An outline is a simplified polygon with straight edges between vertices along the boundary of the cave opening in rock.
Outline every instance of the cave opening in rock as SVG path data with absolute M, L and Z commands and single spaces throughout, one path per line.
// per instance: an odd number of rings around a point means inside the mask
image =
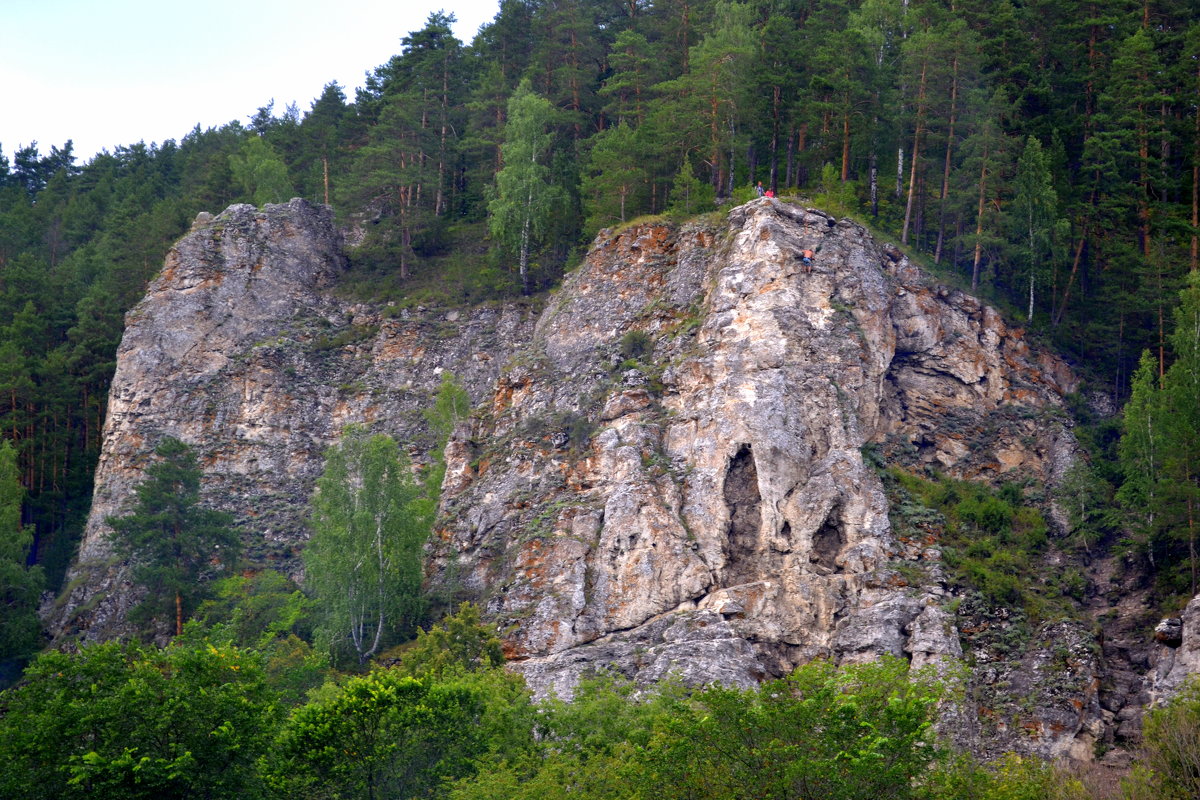
M 758 563 L 761 555 L 760 537 L 761 519 L 761 497 L 759 492 L 756 466 L 750 444 L 743 444 L 730 460 L 724 483 L 724 500 L 729 512 L 729 527 L 726 539 L 725 556 L 724 585 L 729 586 L 755 581 L 760 577 L 762 565 Z
M 839 517 L 840 508 L 836 505 L 830 512 L 821 526 L 813 535 L 810 562 L 831 571 L 839 571 L 839 566 L 836 562 L 836 558 L 845 544 L 845 536 L 842 523 Z

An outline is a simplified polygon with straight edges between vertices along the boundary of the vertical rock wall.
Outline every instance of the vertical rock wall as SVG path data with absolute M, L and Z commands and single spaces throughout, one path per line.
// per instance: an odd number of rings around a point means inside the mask
M 764 198 L 734 210 L 725 224 L 645 225 L 600 238 L 536 321 L 514 307 L 448 311 L 377 309 L 345 303 L 331 290 L 342 268 L 341 244 L 326 210 L 301 202 L 201 216 L 130 317 L 118 358 L 92 515 L 70 587 L 49 615 L 60 642 L 119 634 L 136 591 L 108 555 L 105 518 L 128 504 L 149 450 L 167 433 L 194 445 L 204 458 L 206 497 L 235 514 L 252 561 L 296 574 L 307 500 L 326 449 L 347 423 L 363 422 L 408 442 L 418 461 L 432 444 L 420 418 L 445 369 L 462 378 L 478 408 L 450 441 L 441 522 L 428 551 L 430 585 L 482 603 L 504 633 L 508 655 L 539 692 L 569 692 L 582 673 L 602 666 L 646 682 L 677 674 L 690 681 L 747 685 L 819 656 L 854 662 L 889 653 L 919 666 L 962 655 L 962 640 L 980 657 L 1009 622 L 979 608 L 970 631 L 958 629 L 935 546 L 894 536 L 883 487 L 862 453 L 871 446 L 888 459 L 982 480 L 1025 475 L 1053 484 L 1075 452 L 1060 401 L 1075 382 L 1065 363 L 1032 348 L 992 310 L 961 292 L 929 283 L 894 247 L 874 241 L 861 226 Z M 1073 629 L 1056 633 L 1069 656 L 1063 664 L 1033 652 L 1027 662 L 1003 661 L 977 682 L 978 714 L 963 714 L 962 736 L 1014 741 L 1050 755 L 1076 751 L 1095 736 L 1097 664 Z M 1025 675 L 1035 708 L 1001 712 L 991 689 Z M 819 253 L 811 268 L 797 256 L 805 248 Z
M 130 631 L 124 617 L 139 593 L 109 554 L 107 517 L 121 514 L 131 502 L 148 456 L 165 434 L 194 446 L 204 467 L 204 495 L 210 503 L 235 515 L 250 563 L 300 576 L 298 554 L 308 536 L 305 523 L 312 487 L 323 468 L 323 454 L 347 424 L 362 423 L 407 443 L 416 461 L 424 460 L 432 443 L 422 418 L 445 370 L 454 373 L 476 399 L 488 393 L 516 344 L 528 339 L 532 322 L 525 311 L 509 308 L 440 311 L 377 309 L 346 302 L 331 290 L 344 269 L 342 244 L 329 209 L 297 200 L 260 209 L 239 204 L 214 217 L 204 213 L 169 255 L 145 297 L 128 315 L 111 390 L 91 514 L 66 592 L 46 614 L 56 641 L 101 639 Z
M 694 682 L 716 680 L 745 686 L 819 656 L 854 662 L 887 653 L 924 664 L 963 653 L 933 547 L 893 537 L 881 481 L 863 459 L 864 445 L 878 446 L 890 457 L 980 479 L 1023 474 L 1050 482 L 1075 445 L 1059 408 L 1074 379 L 1064 363 L 1032 349 L 991 310 L 960 292 L 931 284 L 898 252 L 849 222 L 765 198 L 733 211 L 726 231 L 646 225 L 601 238 L 539 321 L 533 342 L 501 377 L 491 403 L 454 445 L 457 482 L 447 487 L 442 530 L 432 549 L 433 580 L 481 599 L 506 633 L 509 655 L 538 691 L 568 692 L 581 673 L 601 666 L 647 682 L 674 673 Z M 1093 661 L 1066 679 L 1082 699 L 1065 721 L 1054 708 L 1028 715 L 1043 752 L 1065 753 L 1095 715 Z M 900 577 L 916 565 L 932 579 L 917 586 Z M 804 248 L 819 252 L 811 268 L 797 258 Z

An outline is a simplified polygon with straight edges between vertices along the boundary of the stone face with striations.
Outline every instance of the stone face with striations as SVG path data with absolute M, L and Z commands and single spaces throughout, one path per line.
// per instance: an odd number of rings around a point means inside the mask
M 68 591 L 48 618 L 55 638 L 104 638 L 128 630 L 124 617 L 137 592 L 109 561 L 106 518 L 125 511 L 149 454 L 164 434 L 177 437 L 195 447 L 204 469 L 204 498 L 236 516 L 250 562 L 298 575 L 298 552 L 307 538 L 305 520 L 312 487 L 323 468 L 323 453 L 347 423 L 366 423 L 411 445 L 414 458 L 424 459 L 431 442 L 422 417 L 445 369 L 455 373 L 476 398 L 489 391 L 516 342 L 527 340 L 531 321 L 525 313 L 512 308 L 444 312 L 379 310 L 341 300 L 330 290 L 345 267 L 342 243 L 329 209 L 295 200 L 258 209 L 238 204 L 218 215 L 200 214 L 191 232 L 173 248 L 145 297 L 129 314 L 111 390 L 92 509 Z
M 482 600 L 507 635 L 508 655 L 538 691 L 568 692 L 580 675 L 601 666 L 647 682 L 676 671 L 686 679 L 747 685 L 819 656 L 852 662 L 890 654 L 924 664 L 962 655 L 953 614 L 947 612 L 936 548 L 894 538 L 881 481 L 862 455 L 867 446 L 960 476 L 985 480 L 1024 473 L 1052 483 L 1073 458 L 1074 441 L 1058 409 L 1075 380 L 1064 362 L 1033 349 L 992 310 L 958 291 L 932 285 L 894 248 L 878 244 L 858 225 L 766 198 L 733 210 L 726 230 L 648 225 L 601 237 L 538 322 L 533 341 L 506 370 L 471 430 L 461 429 L 453 445 L 442 526 L 431 549 L 431 579 Z M 1044 752 L 1065 753 L 1090 721 L 1092 706 L 1082 704 L 1074 723 L 1034 721 Z M 929 578 L 913 586 L 899 575 L 915 567 Z M 1072 677 L 1084 697 L 1095 677 L 1090 673 Z M 797 256 L 804 248 L 819 253 L 809 268 Z
M 961 292 L 932 284 L 899 253 L 851 222 L 769 198 L 734 209 L 724 224 L 644 225 L 601 237 L 535 322 L 516 307 L 439 312 L 368 308 L 340 300 L 330 289 L 342 269 L 341 245 L 327 211 L 299 201 L 258 210 L 244 205 L 198 219 L 130 318 L 118 359 L 93 510 L 71 587 L 51 617 L 57 637 L 103 638 L 119 632 L 134 591 L 107 557 L 105 517 L 121 511 L 157 438 L 170 433 L 196 446 L 204 461 L 206 498 L 236 515 L 252 562 L 296 574 L 308 498 L 327 447 L 347 423 L 363 422 L 406 441 L 420 461 L 432 443 L 421 416 L 445 369 L 460 377 L 477 405 L 471 423 L 458 426 L 449 444 L 440 523 L 430 544 L 427 572 L 431 588 L 481 602 L 504 634 L 507 655 L 538 692 L 570 693 L 581 674 L 604 667 L 646 683 L 669 676 L 747 686 L 819 656 L 849 662 L 891 654 L 922 666 L 960 657 L 963 651 L 935 543 L 894 536 L 881 480 L 864 454 L 981 480 L 1028 475 L 1053 485 L 1074 459 L 1075 445 L 1060 408 L 1075 379 L 1064 363 L 1029 346 L 997 313 Z M 1029 662 L 1055 708 L 1033 709 L 1009 727 L 1026 748 L 1049 754 L 1073 752 L 1094 733 L 1096 663 L 1074 655 L 1064 678 L 1036 652 Z M 1077 631 L 1054 630 L 1074 654 Z M 811 267 L 797 256 L 804 248 L 818 251 Z

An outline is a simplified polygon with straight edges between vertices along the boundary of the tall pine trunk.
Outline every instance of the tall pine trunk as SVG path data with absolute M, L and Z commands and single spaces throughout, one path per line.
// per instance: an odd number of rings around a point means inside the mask
M 986 187 L 988 175 L 987 162 L 989 155 L 989 146 L 985 144 L 980 173 L 979 184 L 977 216 L 976 235 L 972 270 L 971 289 L 972 293 L 977 292 L 981 268 L 983 223 L 986 202 Z
M 927 63 L 923 61 L 917 99 L 917 111 L 913 142 L 908 193 L 906 205 L 906 210 L 901 239 L 902 244 L 908 244 L 910 224 L 912 215 L 915 194 L 920 141 L 924 125 L 924 109 L 926 85 Z
M 940 264 L 943 248 L 946 218 L 946 210 L 956 118 L 956 105 L 958 85 L 958 60 L 957 55 L 953 58 L 952 71 L 951 102 L 943 172 L 939 206 L 939 216 L 938 231 L 934 257 L 935 263 Z

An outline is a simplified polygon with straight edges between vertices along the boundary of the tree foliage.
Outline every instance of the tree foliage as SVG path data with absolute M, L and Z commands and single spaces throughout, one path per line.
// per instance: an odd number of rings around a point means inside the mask
M 0 665 L 7 661 L 32 654 L 40 643 L 41 626 L 37 616 L 37 609 L 43 584 L 41 568 L 29 565 L 29 555 L 33 538 L 31 529 L 22 524 L 22 502 L 25 493 L 18 476 L 15 450 L 7 439 L 0 439 Z
M 495 186 L 488 204 L 489 230 L 509 252 L 516 253 L 523 292 L 529 293 L 529 258 L 548 232 L 554 205 L 564 202 L 564 194 L 554 182 L 549 162 L 553 132 L 548 129 L 554 111 L 550 102 L 533 91 L 529 81 L 523 81 L 509 100 L 502 150 L 503 166 L 495 176 Z
M 0 795 L 15 800 L 50 797 L 140 799 L 261 796 L 256 760 L 276 727 L 277 710 L 254 652 L 189 640 L 161 650 L 143 645 L 115 642 L 86 646 L 74 655 L 50 650 L 32 663 L 21 685 L 3 693 L 5 714 L 0 719 L 0 755 L 6 766 L 0 773 Z
M 501 667 L 504 661 L 501 643 L 495 632 L 483 624 L 479 607 L 469 603 L 463 603 L 456 612 L 428 629 L 419 629 L 415 643 L 404 652 L 401 667 L 408 674 L 420 677 L 427 676 L 440 677 L 448 673 L 452 674 Z
M 1193 273 L 1181 294 L 1171 341 L 1177 359 L 1163 373 L 1162 362 L 1147 349 L 1133 378 L 1131 398 L 1124 411 L 1124 432 L 1118 448 L 1124 479 L 1116 495 L 1126 513 L 1130 549 L 1143 557 L 1156 574 L 1163 594 L 1191 597 L 1200 589 L 1200 410 L 1200 297 L 1200 273 Z
M 344 431 L 340 444 L 327 450 L 325 467 L 312 501 L 312 536 L 303 554 L 306 571 L 306 588 L 314 598 L 318 613 L 317 638 L 335 659 L 354 658 L 361 664 L 377 653 L 394 637 L 411 634 L 423 614 L 422 583 L 422 549 L 432 522 L 433 504 L 418 487 L 406 458 L 402 458 L 394 440 L 383 434 L 370 435 L 364 427 L 352 426 Z
M 1140 776 L 1145 793 L 1137 792 L 1132 796 L 1168 800 L 1180 800 L 1200 796 L 1200 687 L 1193 680 L 1168 704 L 1147 713 L 1144 729 L 1144 766 L 1147 771 Z
M 247 139 L 238 154 L 230 155 L 230 168 L 234 179 L 240 186 L 244 194 L 256 206 L 272 203 L 286 202 L 291 196 L 292 188 L 288 178 L 286 166 L 268 142 L 256 136 Z
M 204 583 L 214 575 L 213 564 L 227 570 L 235 564 L 240 553 L 240 540 L 232 527 L 232 515 L 201 506 L 200 487 L 201 472 L 193 449 L 178 439 L 166 436 L 153 452 L 159 459 L 145 469 L 146 478 L 135 490 L 136 502 L 124 517 L 109 517 L 110 540 L 116 553 L 130 562 L 135 579 L 150 592 L 143 606 L 151 615 L 163 611 L 165 606 L 173 606 L 175 634 L 181 634 L 185 611 L 194 610 L 203 590 Z
M 392 670 L 376 670 L 364 676 L 352 678 L 342 686 L 330 687 L 327 695 L 298 709 L 283 727 L 273 752 L 270 781 L 281 796 L 321 798 L 414 798 L 433 797 L 444 781 L 469 775 L 474 769 L 473 759 L 486 753 L 489 744 L 483 718 L 488 707 L 480 689 L 467 683 L 413 678 Z

